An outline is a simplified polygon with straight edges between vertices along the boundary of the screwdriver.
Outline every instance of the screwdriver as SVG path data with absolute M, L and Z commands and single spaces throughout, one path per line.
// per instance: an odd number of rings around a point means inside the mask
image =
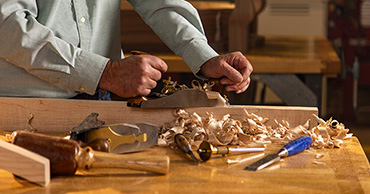
M 295 154 L 299 153 L 309 148 L 312 143 L 312 138 L 309 136 L 302 136 L 300 137 L 295 139 L 290 142 L 281 148 L 276 154 L 271 154 L 253 163 L 245 168 L 244 170 L 253 171 L 261 170 L 262 169 L 280 160 L 281 158 L 288 157 Z
M 190 144 L 187 140 L 183 135 L 184 134 L 179 133 L 175 135 L 174 139 L 176 143 L 184 152 L 188 154 L 195 163 L 199 163 L 199 161 L 195 156 L 191 148 Z

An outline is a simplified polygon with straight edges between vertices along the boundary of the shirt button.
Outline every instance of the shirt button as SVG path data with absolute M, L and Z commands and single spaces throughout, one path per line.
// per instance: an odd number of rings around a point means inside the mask
M 80 87 L 80 91 L 83 92 L 85 91 L 85 87 Z
M 80 22 L 84 23 L 86 20 L 84 17 L 81 17 L 80 20 Z

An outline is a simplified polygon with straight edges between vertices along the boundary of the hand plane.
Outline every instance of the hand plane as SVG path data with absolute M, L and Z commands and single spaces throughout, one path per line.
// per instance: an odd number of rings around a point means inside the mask
M 129 99 L 127 105 L 132 107 L 151 108 L 175 108 L 198 107 L 224 107 L 228 106 L 227 100 L 220 95 L 220 93 L 213 91 L 202 91 L 198 89 L 185 89 L 176 92 L 170 95 L 166 95 L 166 96 L 153 99 L 142 97 L 131 99 Z
M 225 107 L 229 105 L 228 100 L 220 95 L 223 89 L 218 79 L 211 79 L 209 80 L 211 84 L 207 83 L 203 86 L 201 86 L 200 82 L 194 79 L 192 83 L 193 88 L 189 89 L 186 85 L 179 85 L 176 81 L 172 81 L 170 76 L 167 80 L 163 80 L 165 86 L 160 93 L 151 92 L 147 98 L 142 96 L 128 99 L 127 106 L 133 107 L 150 108 L 176 108 L 199 107 Z M 149 55 L 148 53 L 134 50 L 130 52 L 133 55 Z M 212 86 L 217 85 L 219 92 L 211 91 Z
M 107 140 L 109 145 L 107 151 L 114 153 L 124 153 L 142 151 L 150 148 L 158 143 L 158 126 L 147 123 L 123 124 L 104 125 L 104 122 L 97 119 L 98 113 L 92 113 L 80 124 L 72 129 L 70 139 L 78 141 L 79 140 L 88 145 L 94 149 L 94 147 L 89 145 L 90 144 L 99 139 Z
M 146 123 L 137 123 L 135 124 L 119 124 L 104 126 L 102 128 L 96 129 L 90 131 L 85 134 L 85 142 L 88 144 L 98 138 L 104 138 L 108 139 L 110 146 L 110 152 L 115 153 L 124 153 L 141 151 L 146 150 L 153 146 L 158 144 L 158 127 L 154 125 Z
M 219 83 L 219 79 L 211 79 L 202 86 L 198 80 L 192 80 L 192 87 L 194 88 L 189 88 L 185 85 L 179 85 L 176 81 L 172 81 L 170 76 L 167 80 L 163 80 L 165 85 L 160 94 L 153 92 L 146 97 L 138 97 L 129 99 L 127 105 L 132 107 L 151 108 L 176 108 L 199 107 L 225 107 L 229 105 L 229 103 L 226 97 L 222 97 L 221 94 L 223 90 L 223 86 Z

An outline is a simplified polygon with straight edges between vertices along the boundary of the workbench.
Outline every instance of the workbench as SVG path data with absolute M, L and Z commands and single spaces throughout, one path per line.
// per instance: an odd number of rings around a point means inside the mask
M 345 141 L 343 147 L 339 149 L 331 149 L 307 150 L 299 154 L 284 159 L 270 167 L 256 172 L 245 171 L 242 169 L 259 158 L 237 164 L 226 164 L 227 159 L 247 158 L 261 153 L 252 153 L 222 157 L 214 156 L 210 161 L 196 165 L 180 150 L 173 150 L 167 147 L 154 147 L 138 154 L 166 155 L 170 157 L 170 172 L 166 175 L 159 175 L 127 170 L 122 171 L 118 174 L 97 174 L 83 175 L 79 172 L 76 176 L 53 177 L 48 187 L 41 187 L 27 181 L 16 178 L 9 172 L 0 169 L 0 193 L 144 193 L 326 193 L 370 193 L 370 165 L 357 138 L 353 137 Z M 27 129 L 60 134 L 67 134 L 69 129 L 76 125 L 92 112 L 99 112 L 99 118 L 107 123 L 148 122 L 159 124 L 173 119 L 173 109 L 145 109 L 126 107 L 125 102 L 110 102 L 78 100 L 37 99 L 15 98 L 0 98 L 0 104 L 2 108 L 0 112 L 0 130 L 6 130 Z M 185 109 L 189 112 L 196 112 L 202 116 L 206 111 L 213 112 L 216 118 L 228 113 L 235 119 L 243 119 L 243 109 L 261 116 L 279 120 L 288 120 L 292 126 L 304 123 L 311 115 L 317 113 L 317 108 L 303 107 L 237 106 L 229 107 L 203 107 Z M 271 153 L 280 149 L 282 145 L 270 144 L 266 149 L 265 154 Z M 315 159 L 316 154 L 323 154 L 323 158 Z
M 70 177 L 54 177 L 46 188 L 35 185 L 26 181 L 14 178 L 12 174 L 0 169 L 0 193 L 7 193 L 86 193 L 209 193 L 326 193 L 370 193 L 370 179 L 369 164 L 357 138 L 355 137 L 345 142 L 343 149 L 324 149 L 313 152 L 307 151 L 283 160 L 276 164 L 260 171 L 252 172 L 243 170 L 251 161 L 238 164 L 226 164 L 226 160 L 251 156 L 253 154 L 247 154 L 224 157 L 215 157 L 210 161 L 196 165 L 186 158 L 182 151 L 156 147 L 142 154 L 167 154 L 170 158 L 170 173 L 166 175 L 144 174 L 139 172 L 128 171 L 120 175 L 94 175 L 86 176 L 78 175 Z M 314 158 L 314 152 L 325 154 L 323 158 L 319 159 Z M 313 161 L 319 161 L 325 164 L 314 164 Z

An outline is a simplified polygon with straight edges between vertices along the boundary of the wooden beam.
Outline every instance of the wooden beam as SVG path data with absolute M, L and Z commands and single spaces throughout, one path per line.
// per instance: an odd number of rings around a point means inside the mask
M 29 181 L 45 187 L 49 184 L 50 180 L 50 163 L 48 159 L 42 156 L 18 146 L 13 144 L 2 141 L 0 141 L 0 168 L 8 171 L 16 175 Z
M 54 133 L 60 133 L 67 134 L 73 127 L 78 125 L 83 119 L 93 112 L 99 113 L 99 118 L 109 124 L 146 122 L 154 124 L 162 127 L 166 122 L 170 122 L 175 118 L 173 115 L 175 109 L 146 109 L 131 107 L 127 107 L 127 102 L 123 101 L 102 101 L 80 100 L 51 99 L 31 98 L 8 98 L 4 97 L 0 99 L 0 130 L 6 131 L 23 130 L 21 129 L 35 130 L 39 132 Z M 244 109 L 251 113 L 270 118 L 271 125 L 274 126 L 273 118 L 279 121 L 284 120 L 289 121 L 291 126 L 303 124 L 309 119 L 312 119 L 312 114 L 317 114 L 319 110 L 315 107 L 298 107 L 276 106 L 230 106 L 228 107 L 210 107 L 186 108 L 190 112 L 196 112 L 202 116 L 206 116 L 206 112 L 213 112 L 216 118 L 219 118 L 226 114 L 230 114 L 232 118 L 242 121 L 245 115 Z

